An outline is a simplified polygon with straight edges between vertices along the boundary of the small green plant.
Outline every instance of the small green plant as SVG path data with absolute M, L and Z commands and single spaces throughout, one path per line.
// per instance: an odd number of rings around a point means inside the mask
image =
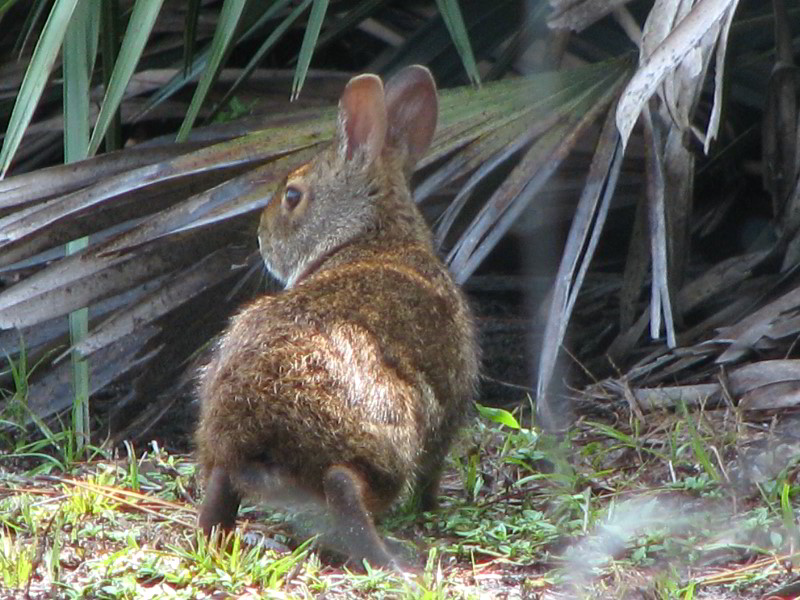
M 61 551 L 63 546 L 62 533 L 62 529 L 65 519 L 62 511 L 60 509 L 48 524 L 47 530 L 53 534 L 50 537 L 50 546 L 44 557 L 45 566 L 51 581 L 55 583 L 59 582 L 61 573 Z
M 7 433 L 0 432 L 0 439 L 4 446 L 13 448 L 9 455 L 17 458 L 36 459 L 42 460 L 31 472 L 35 474 L 48 472 L 54 469 L 69 473 L 80 458 L 78 439 L 74 430 L 59 419 L 59 430 L 55 431 L 28 407 L 29 380 L 36 369 L 47 357 L 42 357 L 32 368 L 29 363 L 24 340 L 20 338 L 20 351 L 16 359 L 6 354 L 6 358 L 14 389 L 4 391 L 5 408 L 0 417 L 0 428 Z M 100 449 L 88 445 L 85 449 L 95 456 L 102 453 Z M 34 438 L 27 423 L 33 423 L 39 434 Z
M 219 110 L 214 116 L 212 120 L 215 123 L 223 123 L 235 120 L 249 115 L 257 105 L 257 101 L 244 102 L 239 97 L 234 95 L 229 100 L 224 107 Z
M 127 453 L 128 461 L 128 469 L 126 481 L 127 485 L 133 490 L 138 492 L 140 489 L 140 480 L 139 465 L 133 445 L 130 441 L 124 439 L 124 445 Z
M 795 548 L 800 548 L 800 533 L 792 504 L 790 498 L 792 487 L 788 482 L 784 481 L 781 490 L 780 501 L 782 522 L 788 538 L 792 541 L 791 546 Z M 796 554 L 792 562 L 796 568 L 800 562 L 800 558 Z
M 718 484 L 709 476 L 707 472 L 703 472 L 695 476 L 688 476 L 675 483 L 672 487 L 679 489 L 683 489 L 699 493 L 709 493 L 718 488 Z
M 113 480 L 109 473 L 100 472 L 96 475 L 89 476 L 86 482 L 79 485 L 62 485 L 67 499 L 63 505 L 66 521 L 76 525 L 80 520 L 88 516 L 104 516 L 113 522 L 120 505 L 118 502 L 102 491 L 102 487 L 110 484 Z
M 512 413 L 501 408 L 489 407 L 476 403 L 475 405 L 480 416 L 483 418 L 503 426 L 516 430 L 520 430 L 521 428 L 519 423 Z
M 14 387 L 10 394 L 7 390 L 3 395 L 6 402 L 2 417 L 9 421 L 0 421 L 0 425 L 8 424 L 21 423 L 27 412 L 28 384 L 28 379 L 30 375 L 28 368 L 27 353 L 24 341 L 20 335 L 20 350 L 16 360 L 6 353 L 6 358 Z
M 688 429 L 690 437 L 690 443 L 696 459 L 710 478 L 716 482 L 720 482 L 721 478 L 719 473 L 713 464 L 706 448 L 706 443 L 700 434 L 698 427 L 693 418 L 689 413 L 685 403 L 681 401 L 679 404 L 680 409 Z
M 0 425 L 5 425 L 19 433 L 10 456 L 41 461 L 31 469 L 31 474 L 38 474 L 50 472 L 54 469 L 68 474 L 78 462 L 79 458 L 73 432 L 60 421 L 61 425 L 60 431 L 54 431 L 41 419 L 29 410 L 29 417 L 36 425 L 41 437 L 29 440 L 28 429 L 21 424 L 9 421 L 0 421 Z M 103 450 L 93 446 L 88 446 L 92 453 L 92 458 L 106 455 Z
M 202 532 L 197 532 L 191 539 L 187 550 L 187 544 L 169 546 L 172 555 L 179 560 L 181 580 L 175 580 L 175 571 L 164 575 L 167 580 L 178 585 L 190 580 L 196 585 L 224 583 L 224 587 L 231 593 L 235 593 L 243 587 L 255 585 L 265 589 L 279 589 L 290 572 L 296 569 L 309 555 L 311 545 L 316 538 L 309 539 L 290 554 L 276 557 L 275 553 L 258 544 L 250 546 L 244 545 L 241 533 L 237 531 L 223 538 L 206 539 Z
M 0 575 L 2 579 L 3 586 L 8 589 L 20 589 L 27 584 L 32 574 L 37 545 L 36 540 L 32 544 L 21 538 L 10 533 L 4 526 L 0 531 Z

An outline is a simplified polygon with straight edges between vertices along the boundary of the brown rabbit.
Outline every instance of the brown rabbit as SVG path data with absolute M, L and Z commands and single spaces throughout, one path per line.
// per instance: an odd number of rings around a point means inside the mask
M 415 65 L 402 70 L 384 86 L 375 74 L 351 78 L 341 97 L 334 143 L 313 160 L 289 175 L 282 189 L 263 210 L 259 230 L 260 249 L 268 269 L 287 286 L 282 293 L 261 297 L 244 308 L 233 320 L 200 378 L 201 419 L 196 433 L 199 461 L 207 478 L 207 490 L 198 521 L 207 534 L 216 525 L 232 529 L 242 496 L 273 500 L 311 496 L 325 503 L 333 520 L 335 533 L 352 557 L 383 567 L 394 562 L 378 536 L 371 517 L 387 509 L 408 484 L 415 484 L 424 509 L 434 508 L 442 462 L 456 430 L 469 412 L 477 377 L 478 359 L 472 320 L 466 303 L 434 250 L 430 232 L 409 194 L 408 179 L 416 161 L 426 152 L 434 133 L 438 110 L 435 84 L 427 68 Z

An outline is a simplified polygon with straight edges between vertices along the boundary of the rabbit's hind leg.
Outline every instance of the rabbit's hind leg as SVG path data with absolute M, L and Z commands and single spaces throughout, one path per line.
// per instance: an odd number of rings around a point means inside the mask
M 419 502 L 417 508 L 424 512 L 435 511 L 438 507 L 438 501 L 439 485 L 441 476 L 443 460 L 439 460 L 424 477 L 420 477 L 416 494 Z
M 223 467 L 213 467 L 207 482 L 206 494 L 199 513 L 198 522 L 205 535 L 209 536 L 213 527 L 217 526 L 228 531 L 234 529 L 236 517 L 241 500 L 241 496 L 234 487 L 229 474 Z
M 366 495 L 368 491 L 368 484 L 359 473 L 346 465 L 335 465 L 327 469 L 324 478 L 324 490 L 328 507 L 335 520 L 335 530 L 353 560 L 366 559 L 372 566 L 398 569 L 398 565 L 394 557 L 387 550 L 376 529 L 367 506 Z

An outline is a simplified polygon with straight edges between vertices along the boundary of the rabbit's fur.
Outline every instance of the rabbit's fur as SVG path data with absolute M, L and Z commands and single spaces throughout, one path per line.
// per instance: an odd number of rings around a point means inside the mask
M 340 100 L 336 134 L 330 147 L 287 177 L 286 184 L 262 212 L 258 241 L 266 266 L 288 286 L 284 292 L 257 298 L 234 318 L 200 377 L 201 418 L 196 435 L 199 460 L 209 484 L 198 522 L 208 534 L 214 525 L 232 528 L 242 495 L 271 499 L 308 495 L 326 503 L 337 533 L 351 555 L 385 567 L 394 561 L 375 532 L 372 517 L 388 508 L 407 484 L 415 484 L 425 510 L 434 507 L 442 462 L 457 429 L 470 410 L 477 378 L 478 358 L 472 319 L 467 304 L 435 252 L 430 232 L 409 194 L 408 177 L 433 137 L 438 110 L 435 83 L 426 68 L 414 65 L 400 72 L 383 87 L 378 76 L 364 75 L 350 79 Z

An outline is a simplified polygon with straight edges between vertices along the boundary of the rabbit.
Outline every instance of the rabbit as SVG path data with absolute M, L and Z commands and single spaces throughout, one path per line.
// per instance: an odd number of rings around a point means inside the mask
M 373 518 L 388 509 L 406 489 L 414 488 L 422 510 L 435 508 L 443 460 L 474 399 L 479 363 L 474 323 L 467 302 L 434 250 L 431 232 L 410 196 L 409 181 L 415 163 L 426 152 L 435 131 L 439 103 L 433 78 L 426 68 L 415 64 L 400 71 L 384 85 L 378 75 L 366 74 L 351 78 L 342 94 L 332 144 L 308 163 L 289 174 L 283 186 L 261 213 L 258 236 L 260 252 L 268 270 L 286 286 L 283 291 L 255 299 L 233 318 L 199 377 L 198 393 L 202 411 L 196 432 L 197 459 L 208 482 L 198 521 L 206 535 L 216 526 L 232 530 L 242 497 L 272 500 L 312 497 L 329 513 L 335 535 L 352 559 L 380 567 L 398 566 L 375 529 Z

